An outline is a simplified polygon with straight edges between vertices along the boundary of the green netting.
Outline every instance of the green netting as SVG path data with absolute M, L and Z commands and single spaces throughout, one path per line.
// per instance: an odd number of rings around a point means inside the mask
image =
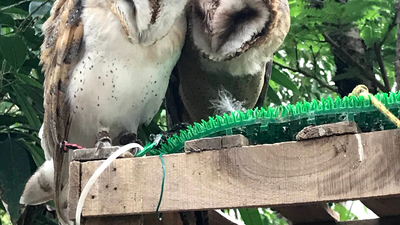
M 149 151 L 152 155 L 177 153 L 182 152 L 185 141 L 207 137 L 221 136 L 235 134 L 242 134 L 248 138 L 252 144 L 261 144 L 282 142 L 295 140 L 296 134 L 305 127 L 311 125 L 318 125 L 346 121 L 355 121 L 363 132 L 384 130 L 397 128 L 394 124 L 372 104 L 370 98 L 359 97 L 351 96 L 352 97 L 337 98 L 334 100 L 330 98 L 324 99 L 317 101 L 298 103 L 294 105 L 280 106 L 273 108 L 248 110 L 244 113 L 239 111 L 228 115 L 209 117 L 209 120 L 196 123 L 184 130 L 181 130 L 180 134 L 167 139 L 167 143 L 163 143 L 158 149 L 154 148 Z M 396 117 L 399 117 L 400 103 L 400 92 L 391 92 L 390 94 L 382 93 L 374 96 L 385 105 Z

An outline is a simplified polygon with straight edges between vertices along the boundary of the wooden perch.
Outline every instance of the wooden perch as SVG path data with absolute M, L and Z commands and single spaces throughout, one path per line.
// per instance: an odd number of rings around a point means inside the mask
M 246 138 L 239 142 L 238 147 L 230 147 L 193 154 L 178 154 L 164 155 L 166 173 L 163 199 L 160 208 L 161 212 L 170 212 L 230 208 L 257 207 L 271 207 L 282 210 L 288 209 L 284 215 L 293 218 L 306 205 L 313 210 L 324 210 L 316 216 L 311 213 L 306 216 L 323 217 L 315 221 L 334 222 L 326 224 L 336 224 L 337 217 L 324 203 L 357 199 L 364 200 L 382 198 L 394 198 L 400 196 L 400 129 L 377 132 L 356 134 L 343 134 L 333 132 L 334 136 L 317 138 L 296 142 L 289 142 L 267 145 L 246 146 Z M 104 172 L 92 188 L 85 202 L 82 214 L 85 219 L 103 216 L 123 216 L 154 213 L 160 196 L 162 173 L 161 162 L 158 156 L 117 159 Z M 80 164 L 70 164 L 79 172 L 71 172 L 70 185 L 70 209 L 74 209 L 80 190 L 103 161 L 74 162 Z M 204 143 L 199 142 L 194 149 L 201 150 Z M 297 224 L 313 222 L 300 219 Z M 371 225 L 384 224 L 371 220 Z M 222 140 L 213 142 L 222 147 Z M 194 145 L 189 143 L 185 146 L 192 149 Z M 346 125 L 355 133 L 354 126 Z M 354 224 L 340 221 L 338 224 Z M 209 144 L 208 149 L 214 149 L 213 145 Z

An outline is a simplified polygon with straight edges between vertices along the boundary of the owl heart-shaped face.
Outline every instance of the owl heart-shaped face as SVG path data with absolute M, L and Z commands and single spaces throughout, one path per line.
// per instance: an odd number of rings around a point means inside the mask
M 208 58 L 218 61 L 230 59 L 237 56 L 251 48 L 262 44 L 267 39 L 272 30 L 276 28 L 277 21 L 279 20 L 278 11 L 284 8 L 288 12 L 287 0 L 197 0 L 193 0 L 189 22 L 191 23 L 191 34 L 196 47 Z
M 183 10 L 187 4 L 187 0 L 106 0 L 107 4 L 110 9 L 120 22 L 122 27 L 132 42 L 144 45 L 152 45 L 161 37 L 165 36 L 170 29 L 176 18 L 182 15 Z

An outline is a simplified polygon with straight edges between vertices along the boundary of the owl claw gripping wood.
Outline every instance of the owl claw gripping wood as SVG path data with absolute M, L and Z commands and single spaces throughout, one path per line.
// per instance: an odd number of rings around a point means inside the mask
M 45 73 L 44 92 L 45 115 L 40 135 L 47 162 L 28 181 L 20 202 L 26 205 L 43 203 L 51 199 L 55 199 L 55 206 L 59 220 L 63 224 L 70 224 L 67 216 L 68 206 L 67 200 L 68 192 L 68 166 L 73 152 L 60 150 L 60 143 L 66 140 L 79 146 L 93 147 L 98 143 L 117 143 L 120 133 L 137 133 L 138 126 L 149 123 L 157 112 L 161 104 L 166 91 L 170 74 L 180 55 L 186 31 L 186 22 L 184 11 L 187 0 L 57 0 L 54 4 L 49 18 L 43 26 L 44 40 L 42 47 L 41 62 Z M 108 139 L 105 141 L 98 137 L 99 132 L 108 132 Z

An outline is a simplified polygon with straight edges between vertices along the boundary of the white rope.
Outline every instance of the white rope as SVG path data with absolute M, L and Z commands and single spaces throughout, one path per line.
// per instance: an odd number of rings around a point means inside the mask
M 80 225 L 81 215 L 81 214 L 83 207 L 84 202 L 91 188 L 95 182 L 105 169 L 118 157 L 125 152 L 133 148 L 139 148 L 141 151 L 143 148 L 142 146 L 136 143 L 131 143 L 121 147 L 115 152 L 107 158 L 107 160 L 103 162 L 90 178 L 87 183 L 83 189 L 78 201 L 75 218 L 76 218 L 76 225 Z

